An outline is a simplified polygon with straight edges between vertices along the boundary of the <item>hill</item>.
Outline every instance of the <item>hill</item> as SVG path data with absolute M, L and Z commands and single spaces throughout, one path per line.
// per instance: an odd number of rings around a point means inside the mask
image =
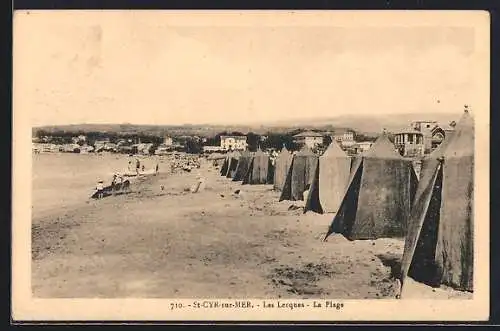
M 138 133 L 156 135 L 196 135 L 206 137 L 211 137 L 222 131 L 263 134 L 268 132 L 283 133 L 299 128 L 304 129 L 334 130 L 341 128 L 350 128 L 361 134 L 376 135 L 385 128 L 389 131 L 393 131 L 409 125 L 411 121 L 420 120 L 433 120 L 443 125 L 447 124 L 453 120 L 457 121 L 460 117 L 460 113 L 453 114 L 441 113 L 428 114 L 418 113 L 406 114 L 382 115 L 378 114 L 370 115 L 347 115 L 325 118 L 290 120 L 261 124 L 241 125 L 243 124 L 226 125 L 204 124 L 162 125 L 120 124 L 78 124 L 45 126 L 33 128 L 33 133 L 42 130 L 50 132 L 61 131 L 78 133 L 97 132 L 128 134 Z

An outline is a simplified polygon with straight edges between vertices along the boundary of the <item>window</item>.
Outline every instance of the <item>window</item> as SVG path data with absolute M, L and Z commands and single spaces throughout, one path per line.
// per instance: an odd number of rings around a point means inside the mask
M 426 128 L 430 128 L 430 124 L 428 124 L 427 123 Z

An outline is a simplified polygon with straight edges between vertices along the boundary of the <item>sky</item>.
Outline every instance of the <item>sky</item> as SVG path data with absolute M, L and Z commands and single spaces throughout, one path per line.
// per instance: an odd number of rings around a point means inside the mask
M 254 16 L 240 13 L 231 15 L 198 13 L 178 14 L 145 11 L 75 12 L 32 12 L 18 12 L 14 18 L 14 110 L 30 116 L 33 126 L 80 123 L 202 124 L 264 123 L 283 120 L 319 118 L 353 114 L 431 112 L 456 112 L 477 101 L 482 71 L 478 46 L 483 41 L 478 37 L 477 22 L 462 19 L 430 20 L 380 17 L 369 24 L 355 24 L 351 17 L 341 16 L 291 14 Z

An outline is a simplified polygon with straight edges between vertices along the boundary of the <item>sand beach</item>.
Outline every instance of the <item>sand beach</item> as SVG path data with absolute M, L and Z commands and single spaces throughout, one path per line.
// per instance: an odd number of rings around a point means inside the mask
M 339 234 L 322 241 L 334 214 L 303 213 L 301 202 L 279 201 L 279 192 L 273 190 L 273 185 L 242 185 L 222 176 L 210 161 L 202 159 L 200 168 L 189 172 L 170 173 L 167 159 L 160 160 L 160 173 L 155 176 L 144 176 L 133 183 L 131 193 L 93 201 L 88 198 L 97 177 L 112 173 L 127 163 L 127 156 L 69 155 L 33 155 L 32 288 L 34 297 L 58 298 L 283 298 L 394 299 L 398 288 L 394 276 L 398 269 L 403 249 L 404 239 L 386 239 L 349 241 Z M 453 298 L 471 298 L 472 294 L 443 287 L 435 289 L 409 280 L 405 297 L 446 299 Z M 205 190 L 192 194 L 189 189 L 201 174 L 205 179 Z

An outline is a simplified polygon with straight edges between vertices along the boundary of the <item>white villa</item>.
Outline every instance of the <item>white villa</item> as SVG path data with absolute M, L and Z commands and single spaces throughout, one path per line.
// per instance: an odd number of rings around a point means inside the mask
M 353 130 L 347 129 L 339 129 L 335 130 L 332 138 L 339 143 L 342 147 L 346 148 L 354 146 L 356 142 L 355 141 L 355 133 Z
M 323 135 L 319 133 L 311 131 L 306 131 L 301 133 L 300 133 L 293 136 L 294 140 L 297 144 L 304 145 L 308 146 L 309 148 L 313 148 L 323 143 Z
M 245 136 L 221 136 L 220 138 L 221 140 L 220 145 L 223 150 L 246 150 L 248 145 L 247 142 L 247 137 Z

